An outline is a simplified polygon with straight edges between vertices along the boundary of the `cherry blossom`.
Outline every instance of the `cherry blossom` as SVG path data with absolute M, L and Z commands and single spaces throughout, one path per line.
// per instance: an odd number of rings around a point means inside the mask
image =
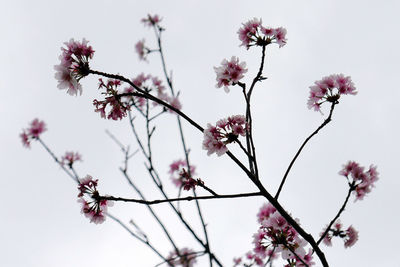
M 142 19 L 141 22 L 145 24 L 143 25 L 150 27 L 155 26 L 159 26 L 160 21 L 161 23 L 162 18 L 160 18 L 157 14 L 152 16 L 149 14 L 147 17 Z
M 165 91 L 165 87 L 162 83 L 162 79 L 161 81 L 158 77 L 154 76 L 155 77 L 151 77 L 152 82 L 154 87 L 156 88 L 157 92 L 158 95 L 162 95 L 165 94 L 164 89 Z
M 20 137 L 22 141 L 23 146 L 28 147 L 29 149 L 30 145 L 30 137 L 26 132 L 24 129 L 23 131 L 20 135 Z
M 372 188 L 374 187 L 374 183 L 378 180 L 378 174 L 376 166 L 371 165 L 367 171 L 364 171 L 365 168 L 360 166 L 359 164 L 353 161 L 349 161 L 348 163 L 344 165 L 342 170 L 338 174 L 345 176 L 349 181 L 350 186 L 352 186 L 353 192 L 356 197 L 355 201 L 363 199 L 367 193 L 371 192 Z
M 179 250 L 179 256 L 176 251 L 171 251 L 167 259 L 167 263 L 171 266 L 172 266 L 193 267 L 196 262 L 197 262 L 196 257 L 196 253 L 191 249 L 187 248 L 183 248 Z
M 40 120 L 36 118 L 30 123 L 30 127 L 26 129 L 24 129 L 20 136 L 23 146 L 28 147 L 29 149 L 31 140 L 39 138 L 41 134 L 47 130 L 44 121 L 40 121 Z
M 279 47 L 283 47 L 287 43 L 286 34 L 287 32 L 285 28 L 281 27 L 277 28 L 273 28 L 267 27 L 262 26 L 262 22 L 261 19 L 254 18 L 242 24 L 242 27 L 238 30 L 239 40 L 242 42 L 240 46 L 245 46 L 248 50 L 252 46 L 265 46 L 272 43 L 275 43 L 279 45 Z
M 145 82 L 149 79 L 151 79 L 151 75 L 146 75 L 143 73 L 140 74 L 136 76 L 136 77 L 132 79 L 132 83 L 138 87 L 142 87 Z
M 242 261 L 242 259 L 240 258 L 234 258 L 233 260 L 234 264 L 234 267 L 238 266 Z
M 139 110 L 143 111 L 146 101 L 146 99 L 142 97 L 136 96 L 130 95 L 132 96 L 124 96 L 123 98 L 124 100 L 127 105 L 132 105 L 139 109 Z M 123 92 L 125 94 L 134 93 L 135 91 L 135 90 L 131 85 L 130 87 L 126 87 Z
M 345 76 L 342 74 L 332 74 L 321 79 L 323 80 L 315 81 L 314 85 L 310 86 L 310 93 L 307 105 L 309 109 L 313 109 L 316 111 L 321 111 L 320 106 L 326 102 L 337 103 L 341 95 L 346 95 L 348 94 L 353 95 L 357 94 L 356 90 L 350 76 Z
M 188 174 L 185 169 L 186 168 L 187 170 L 187 165 L 186 161 L 180 159 L 175 161 L 170 164 L 170 171 L 169 169 L 170 178 L 175 185 L 179 188 L 184 187 L 185 183 L 190 183 L 190 181 L 186 181 L 189 179 L 188 178 L 184 176 Z M 196 175 L 196 171 L 195 173 L 196 167 L 192 165 L 190 167 L 190 171 L 191 177 L 188 177 L 190 178 Z
M 105 84 L 102 79 L 99 79 L 99 88 L 103 88 L 106 90 L 105 94 L 108 95 L 105 99 L 101 101 L 97 100 L 98 99 L 93 100 L 93 104 L 95 107 L 95 112 L 99 112 L 101 117 L 104 118 L 115 120 L 121 119 L 127 116 L 127 111 L 130 110 L 130 105 L 124 104 L 118 96 L 118 88 L 121 84 L 119 80 L 109 79 Z
M 81 155 L 77 152 L 67 152 L 69 151 L 65 152 L 64 156 L 62 156 L 61 163 L 63 165 L 65 164 L 71 167 L 72 167 L 73 163 L 77 161 L 82 161 L 82 159 Z
M 149 93 L 155 90 L 156 94 L 156 97 L 172 106 L 174 108 L 178 110 L 182 109 L 182 105 L 178 97 L 178 95 L 174 96 L 167 94 L 165 89 L 166 89 L 162 82 L 162 80 L 155 76 L 147 75 L 140 73 L 136 78 L 132 79 L 132 83 L 136 86 L 141 88 L 145 91 Z M 143 111 L 143 107 L 146 102 L 145 98 L 137 97 L 133 98 L 129 96 L 123 98 L 130 100 L 134 100 L 133 104 L 138 108 Z M 131 86 L 127 88 L 126 87 L 124 93 L 132 93 L 136 90 Z M 160 106 L 157 102 L 153 102 L 153 106 Z M 171 109 L 167 109 L 171 113 L 175 113 L 175 111 Z
M 239 135 L 244 136 L 246 135 L 246 130 L 247 126 L 245 117 L 241 115 L 235 115 L 229 117 L 226 119 L 219 120 L 216 124 L 216 126 L 210 125 L 212 124 L 207 124 L 207 128 L 204 130 L 203 137 L 204 135 L 203 144 L 203 149 L 208 151 L 207 154 L 210 155 L 215 153 L 220 156 L 227 152 L 227 144 L 237 141 Z
M 55 77 L 58 81 L 58 88 L 62 90 L 63 89 L 67 89 L 67 93 L 71 95 L 77 95 L 78 93 L 82 94 L 82 89 L 79 80 L 89 74 L 89 65 L 88 61 L 93 57 L 94 51 L 91 46 L 88 46 L 88 41 L 84 39 L 80 42 L 70 38 L 70 41 L 64 43 L 67 48 L 61 47 L 62 53 L 59 58 L 60 60 L 60 64 L 54 66 L 55 71 L 56 69 Z
M 266 204 L 261 207 L 257 216 L 258 222 L 262 219 L 260 228 L 257 233 L 253 235 L 253 242 L 254 246 L 253 253 L 261 259 L 265 259 L 269 255 L 272 259 L 278 255 L 279 255 L 285 260 L 296 266 L 302 261 L 311 263 L 311 253 L 306 253 L 305 247 L 307 243 L 297 232 L 275 208 L 273 208 L 271 204 Z
M 262 221 L 268 218 L 269 218 L 270 215 L 276 211 L 276 209 L 272 204 L 268 203 L 265 203 L 260 209 L 257 215 L 257 219 L 259 223 L 262 223 Z
M 98 179 L 94 180 L 92 176 L 88 175 L 85 178 L 81 179 L 78 188 L 79 192 L 78 197 L 78 202 L 82 204 L 81 214 L 82 212 L 85 216 L 85 217 L 89 218 L 90 222 L 97 224 L 103 223 L 106 219 L 107 207 L 113 205 L 112 201 L 109 201 L 104 199 L 100 199 L 99 193 L 97 190 Z
M 349 226 L 347 230 L 346 231 L 345 243 L 344 244 L 345 248 L 347 248 L 353 246 L 358 240 L 358 231 L 355 230 L 353 226 Z
M 219 88 L 224 87 L 225 92 L 229 93 L 229 89 L 228 86 L 237 84 L 238 83 L 240 79 L 242 79 L 247 71 L 245 62 L 240 62 L 239 64 L 239 60 L 236 56 L 232 56 L 230 61 L 229 61 L 225 59 L 221 62 L 221 66 L 219 67 L 214 67 L 217 76 L 216 79 L 217 82 L 216 87 Z
M 149 49 L 146 48 L 144 44 L 145 40 L 143 39 L 139 41 L 135 44 L 135 50 L 138 55 L 140 60 L 147 61 L 147 56 L 149 52 Z
M 358 233 L 353 226 L 349 226 L 346 230 L 343 230 L 343 226 L 339 219 L 332 226 L 324 237 L 323 242 L 324 244 L 328 246 L 332 246 L 332 238 L 334 237 L 338 237 L 344 240 L 344 248 L 348 248 L 354 245 L 358 240 Z M 326 229 L 326 228 L 321 232 L 321 236 L 325 233 Z
M 180 110 L 182 109 L 182 105 L 178 97 L 179 96 L 167 96 L 160 99 L 164 100 L 174 108 L 178 110 Z M 175 111 L 171 109 L 169 109 L 167 110 L 171 113 L 175 113 Z
M 254 39 L 256 36 L 260 28 L 262 23 L 261 19 L 253 18 L 252 20 L 246 21 L 248 22 L 242 24 L 243 26 L 238 31 L 240 41 L 242 41 L 242 45 L 248 47 L 249 47 L 252 42 L 256 42 L 256 39 Z
M 146 99 L 142 97 L 131 95 L 133 96 L 126 96 L 124 97 L 125 101 L 130 102 L 129 104 L 134 106 L 143 112 L 146 101 Z M 151 79 L 151 75 L 146 75 L 143 73 L 141 73 L 131 80 L 134 85 L 141 88 L 141 87 L 145 87 L 145 82 L 150 79 Z M 123 92 L 124 94 L 129 93 L 134 93 L 135 91 L 134 86 L 130 86 L 125 88 Z

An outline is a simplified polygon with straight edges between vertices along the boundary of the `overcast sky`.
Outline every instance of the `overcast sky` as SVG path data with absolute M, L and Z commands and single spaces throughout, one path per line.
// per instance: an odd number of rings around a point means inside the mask
M 143 72 L 161 76 L 160 60 L 155 54 L 149 55 L 149 63 L 140 62 L 134 50 L 135 43 L 144 37 L 149 46 L 155 46 L 153 33 L 139 22 L 147 13 L 163 16 L 164 44 L 168 68 L 172 69 L 175 87 L 180 93 L 184 111 L 202 126 L 233 114 L 243 114 L 245 110 L 240 90 L 233 88 L 229 94 L 215 87 L 214 66 L 234 55 L 247 62 L 248 70 L 244 82 L 249 82 L 258 70 L 260 50 L 240 47 L 237 32 L 242 23 L 254 17 L 261 18 L 265 26 L 287 28 L 288 44 L 279 50 L 276 46 L 268 47 L 264 74 L 269 78 L 255 88 L 253 105 L 255 137 L 262 182 L 273 194 L 291 159 L 303 140 L 323 121 L 323 116 L 306 108 L 309 86 L 324 76 L 340 72 L 351 76 L 359 93 L 355 96 L 344 96 L 335 110 L 332 122 L 311 141 L 297 161 L 281 196 L 282 205 L 297 218 L 308 232 L 317 235 L 339 209 L 348 190 L 346 180 L 337 174 L 347 160 L 355 160 L 364 166 L 377 165 L 381 177 L 372 192 L 362 201 L 350 202 L 341 220 L 359 230 L 359 241 L 353 248 L 345 249 L 339 240 L 330 248 L 322 247 L 331 266 L 400 266 L 397 259 L 400 221 L 398 204 L 399 98 L 398 77 L 400 57 L 399 46 L 399 1 L 323 1 L 319 0 L 299 1 L 134 1 L 3 1 L 0 13 L 0 86 L 3 100 L 0 109 L 2 130 L 0 164 L 2 172 L 0 184 L 3 213 L 0 223 L 0 266 L 60 267 L 81 266 L 153 266 L 161 261 L 150 250 L 134 239 L 121 227 L 109 219 L 102 225 L 93 225 L 80 213 L 75 183 L 61 170 L 38 143 L 33 143 L 31 149 L 23 149 L 18 135 L 35 117 L 45 120 L 48 130 L 42 138 L 59 157 L 67 150 L 80 151 L 84 161 L 76 166 L 80 176 L 90 174 L 99 179 L 101 193 L 130 197 L 136 197 L 118 170 L 124 155 L 105 133 L 106 128 L 133 150 L 137 148 L 127 121 L 106 121 L 93 111 L 92 100 L 100 97 L 97 87 L 97 77 L 90 76 L 82 81 L 83 96 L 72 97 L 57 89 L 53 66 L 57 64 L 62 44 L 72 38 L 89 40 L 95 51 L 91 68 L 132 77 Z M 252 234 L 257 231 L 256 213 L 264 201 L 261 197 L 243 200 L 211 200 L 202 203 L 210 235 L 211 247 L 226 266 L 231 266 L 233 257 L 241 256 L 251 249 Z M 184 129 L 193 162 L 199 175 L 211 188 L 220 193 L 233 193 L 255 190 L 244 174 L 226 157 L 207 156 L 201 148 L 202 134 L 184 122 Z M 168 167 L 172 161 L 183 157 L 174 116 L 165 113 L 155 134 L 154 154 L 157 168 L 169 185 Z M 117 203 L 110 211 L 127 223 L 131 218 L 141 225 L 162 253 L 167 254 L 172 248 L 143 205 Z M 156 208 L 180 246 L 199 248 L 191 236 L 184 232 L 166 204 Z M 143 169 L 144 159 L 137 155 L 130 164 L 131 174 L 149 199 L 161 198 Z M 199 223 L 193 206 L 182 204 L 186 217 L 198 227 Z M 177 190 L 171 185 L 166 186 L 172 196 L 177 196 Z M 199 266 L 207 266 L 203 260 L 199 260 Z

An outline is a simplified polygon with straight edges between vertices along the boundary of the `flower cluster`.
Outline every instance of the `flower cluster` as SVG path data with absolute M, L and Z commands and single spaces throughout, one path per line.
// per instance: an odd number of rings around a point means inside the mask
M 31 123 L 29 128 L 23 130 L 23 131 L 20 135 L 20 137 L 24 146 L 28 148 L 30 147 L 30 143 L 32 139 L 38 139 L 39 137 L 43 132 L 47 130 L 46 127 L 45 123 L 36 118 Z
M 145 41 L 144 39 L 140 40 L 135 44 L 135 50 L 138 55 L 140 60 L 147 61 L 147 56 L 150 50 L 144 45 Z
M 79 192 L 78 196 L 78 200 L 82 205 L 81 211 L 86 217 L 90 219 L 90 222 L 97 224 L 103 223 L 106 218 L 107 206 L 112 206 L 112 202 L 104 199 L 100 199 L 99 193 L 97 190 L 98 179 L 94 180 L 89 174 L 85 178 L 81 179 L 78 188 Z
M 374 183 L 378 180 L 378 173 L 375 166 L 371 165 L 367 171 L 364 171 L 365 168 L 360 166 L 359 164 L 353 161 L 349 161 L 348 163 L 344 165 L 342 170 L 338 174 L 345 176 L 349 180 L 349 184 L 353 190 L 353 191 L 356 196 L 356 200 L 362 200 L 367 193 L 371 192 L 372 187 L 374 187 Z
M 190 177 L 189 175 L 185 168 L 187 168 L 187 164 L 186 161 L 182 160 L 177 160 L 170 164 L 170 168 L 169 173 L 171 175 L 170 177 L 172 181 L 178 188 L 182 188 L 182 187 L 186 190 L 188 190 L 196 185 L 197 184 L 192 184 L 197 182 L 192 178 L 195 174 L 196 176 L 195 170 L 195 166 L 190 166 Z
M 258 265 L 263 266 L 263 260 L 269 257 L 276 257 L 280 254 L 283 259 L 289 262 L 289 266 L 304 266 L 304 262 L 309 266 L 313 265 L 312 258 L 312 251 L 310 250 L 306 252 L 305 247 L 307 243 L 287 221 L 276 210 L 270 203 L 261 207 L 260 211 L 257 216 L 259 223 L 261 220 L 261 225 L 257 233 L 253 235 L 254 250 L 253 248 L 254 257 L 258 257 L 260 260 Z
M 196 257 L 196 252 L 195 252 L 191 249 L 187 248 L 183 248 L 179 250 L 179 256 L 175 250 L 171 252 L 166 260 L 169 265 L 169 266 L 173 266 L 192 267 L 197 262 Z
M 245 117 L 242 115 L 234 115 L 224 119 L 222 119 L 217 122 L 215 126 L 208 124 L 206 129 L 204 130 L 203 149 L 208 151 L 207 154 L 210 155 L 215 152 L 219 156 L 223 155 L 228 150 L 226 146 L 228 144 L 237 141 L 239 135 L 244 136 L 246 135 L 247 125 Z
M 89 67 L 88 60 L 93 57 L 94 51 L 91 46 L 88 46 L 88 41 L 83 38 L 82 42 L 72 40 L 71 38 L 69 42 L 65 42 L 66 48 L 62 47 L 62 53 L 59 58 L 61 62 L 59 65 L 55 65 L 54 68 L 56 70 L 55 77 L 58 81 L 58 89 L 67 89 L 67 93 L 71 95 L 77 95 L 78 91 L 81 95 L 82 89 L 79 80 L 89 74 Z
M 157 98 L 158 98 L 169 104 L 173 107 L 179 110 L 183 107 L 182 106 L 179 100 L 178 96 L 174 96 L 168 95 L 165 91 L 165 87 L 162 82 L 158 77 L 149 75 L 145 75 L 142 73 L 132 80 L 132 83 L 136 86 L 140 88 L 149 93 L 155 90 Z M 133 104 L 142 111 L 145 103 L 145 99 L 140 97 L 136 97 Z M 129 93 L 134 92 L 135 89 L 131 86 L 127 88 L 126 87 L 124 93 Z M 173 110 L 169 109 L 170 114 L 175 112 Z M 154 102 L 154 105 L 158 105 L 158 104 Z M 129 97 L 128 99 L 133 99 Z
M 145 18 L 141 19 L 141 22 L 145 24 L 143 25 L 150 27 L 155 26 L 159 26 L 160 21 L 161 23 L 162 18 L 160 18 L 157 14 L 153 16 L 150 15 L 150 14 Z
M 82 161 L 82 158 L 80 154 L 76 152 L 67 152 L 69 151 L 65 152 L 64 156 L 62 156 L 61 163 L 63 165 L 67 165 L 71 168 L 74 163 L 74 162 L 78 161 Z
M 343 230 L 343 226 L 339 219 L 337 220 L 329 230 L 323 239 L 324 244 L 328 246 L 332 246 L 332 238 L 335 236 L 342 238 L 344 242 L 344 248 L 348 248 L 352 246 L 357 242 L 358 238 L 358 231 L 355 230 L 353 226 L 349 226 L 346 230 Z M 326 229 L 321 233 L 321 236 L 325 233 Z
M 224 87 L 225 92 L 229 93 L 229 89 L 228 86 L 237 84 L 238 83 L 240 79 L 242 79 L 247 71 L 245 62 L 240 62 L 239 64 L 239 60 L 236 56 L 232 56 L 230 62 L 225 59 L 221 62 L 221 66 L 219 67 L 214 67 L 217 76 L 216 79 L 217 82 L 216 87 L 219 88 Z
M 265 46 L 271 43 L 278 43 L 279 47 L 283 47 L 287 42 L 286 35 L 287 32 L 285 28 L 280 27 L 278 28 L 274 28 L 266 27 L 262 26 L 262 22 L 261 19 L 253 18 L 255 19 L 249 20 L 248 22 L 241 24 L 243 25 L 238 31 L 239 39 L 242 43 L 241 42 L 241 46 L 246 46 L 247 50 L 252 46 Z
M 97 99 L 93 100 L 93 105 L 96 107 L 95 112 L 99 112 L 102 118 L 106 118 L 106 112 L 107 105 L 109 110 L 108 112 L 107 119 L 111 119 L 116 120 L 121 119 L 127 115 L 127 111 L 130 110 L 130 106 L 123 103 L 118 96 L 118 91 L 117 87 L 121 85 L 120 80 L 115 80 L 109 79 L 105 84 L 101 78 L 99 80 L 99 89 L 103 87 L 106 91 L 105 94 L 108 95 L 103 101 L 98 101 Z
M 244 264 L 241 266 L 255 266 L 253 265 L 260 266 L 266 266 L 263 259 L 261 258 L 255 253 L 251 251 L 250 251 L 245 254 L 244 259 L 241 258 L 243 257 L 234 258 L 233 260 L 234 264 L 233 266 L 235 267 L 241 265 L 239 264 Z M 274 255 L 270 255 L 274 258 L 275 258 L 275 253 Z
M 316 111 L 320 111 L 320 106 L 325 102 L 337 103 L 337 102 L 341 95 L 346 95 L 348 94 L 353 95 L 357 94 L 356 89 L 352 81 L 350 76 L 345 76 L 342 74 L 332 74 L 321 79 L 323 80 L 315 81 L 314 85 L 310 86 L 310 93 L 307 105 L 309 109 L 313 109 Z

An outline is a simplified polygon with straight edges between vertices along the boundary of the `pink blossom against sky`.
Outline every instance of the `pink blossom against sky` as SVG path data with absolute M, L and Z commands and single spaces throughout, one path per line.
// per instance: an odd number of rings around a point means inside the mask
M 233 55 L 246 62 L 247 71 L 241 82 L 249 83 L 258 70 L 260 48 L 252 47 L 248 50 L 242 46 L 237 33 L 242 24 L 253 18 L 262 18 L 262 25 L 287 29 L 287 44 L 280 49 L 277 44 L 268 46 L 264 76 L 268 78 L 256 86 L 253 96 L 254 128 L 261 179 L 274 193 L 290 161 L 301 143 L 323 121 L 323 116 L 306 108 L 310 87 L 316 81 L 335 73 L 350 75 L 359 94 L 340 98 L 331 122 L 306 147 L 293 168 L 281 196 L 282 203 L 307 230 L 317 236 L 340 207 L 348 189 L 345 178 L 337 173 L 349 159 L 365 166 L 378 166 L 379 178 L 371 192 L 361 201 L 350 201 L 341 219 L 345 226 L 354 225 L 358 233 L 358 242 L 345 251 L 342 240 L 332 239 L 332 247 L 322 247 L 332 266 L 394 266 L 400 232 L 394 231 L 400 223 L 400 216 L 392 211 L 398 210 L 398 157 L 400 129 L 398 122 L 400 91 L 397 86 L 400 57 L 398 28 L 400 3 L 394 0 L 350 1 L 266 1 L 257 0 L 251 5 L 242 1 L 115 1 L 69 1 L 67 6 L 57 1 L 41 0 L 37 1 L 18 0 L 5 2 L 1 7 L 0 84 L 3 100 L 0 108 L 2 131 L 0 160 L 3 215 L 0 221 L 0 266 L 64 267 L 75 266 L 155 266 L 159 261 L 150 250 L 133 239 L 120 227 L 110 220 L 96 226 L 80 213 L 76 185 L 54 162 L 40 145 L 33 140 L 30 149 L 23 148 L 19 134 L 36 118 L 45 121 L 47 130 L 41 137 L 61 159 L 66 151 L 78 152 L 84 160 L 73 163 L 82 178 L 89 174 L 99 180 L 100 193 L 124 196 L 135 196 L 118 170 L 124 157 L 115 143 L 104 133 L 107 128 L 133 151 L 137 149 L 125 118 L 117 121 L 103 119 L 93 111 L 92 99 L 99 98 L 98 77 L 90 76 L 81 80 L 82 96 L 72 97 L 57 88 L 54 66 L 59 64 L 60 47 L 71 38 L 81 41 L 84 37 L 96 52 L 89 65 L 95 69 L 122 74 L 131 79 L 142 73 L 162 78 L 162 73 L 156 53 L 147 55 L 148 62 L 139 61 L 134 45 L 142 39 L 149 48 L 155 48 L 153 32 L 139 21 L 148 14 L 158 14 L 166 30 L 163 34 L 167 65 L 170 69 L 183 111 L 204 127 L 233 114 L 244 114 L 245 110 L 240 88 L 232 88 L 229 94 L 215 88 L 215 66 L 219 66 L 223 58 L 230 59 Z M 252 248 L 252 235 L 258 230 L 257 214 L 264 202 L 260 197 L 243 200 L 203 201 L 202 205 L 211 237 L 211 246 L 227 267 L 233 264 L 232 259 L 243 255 Z M 202 134 L 185 123 L 184 130 L 197 176 L 218 193 L 233 193 L 255 190 L 227 156 L 209 157 L 202 147 Z M 177 191 L 169 178 L 169 165 L 174 159 L 183 158 L 181 146 L 164 140 L 178 140 L 174 114 L 165 113 L 154 135 L 156 164 L 171 193 Z M 147 214 L 146 206 L 116 203 L 109 210 L 126 222 L 133 218 L 167 254 L 171 248 L 158 226 Z M 190 235 L 182 231 L 165 204 L 155 208 L 165 220 L 180 246 L 198 250 Z M 160 199 L 142 166 L 143 159 L 137 156 L 131 166 L 132 174 L 149 199 Z M 181 203 L 189 219 L 197 220 L 197 215 L 188 213 L 193 208 L 192 203 Z M 197 258 L 200 267 L 207 262 L 205 258 Z M 322 105 L 321 110 L 328 115 L 328 105 Z M 240 154 L 231 143 L 232 152 Z M 207 194 L 199 188 L 198 193 Z

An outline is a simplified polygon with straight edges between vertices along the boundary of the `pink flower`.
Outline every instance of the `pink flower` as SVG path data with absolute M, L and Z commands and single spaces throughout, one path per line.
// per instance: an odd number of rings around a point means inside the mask
M 30 136 L 37 138 L 41 135 L 40 134 L 47 130 L 44 122 L 42 121 L 37 120 L 39 119 L 34 119 L 31 123 L 31 125 L 29 129 L 28 130 Z
M 176 251 L 172 251 L 167 258 L 167 263 L 171 266 L 172 266 L 193 267 L 196 262 L 197 262 L 196 257 L 196 252 L 195 252 L 191 249 L 187 248 L 183 248 L 179 250 L 179 256 Z
M 188 188 L 189 186 L 189 190 L 192 187 L 193 181 L 190 180 L 195 180 L 192 177 L 196 175 L 195 168 L 195 166 L 190 166 L 190 172 L 191 178 L 188 174 L 185 169 L 187 166 L 186 161 L 182 160 L 177 160 L 170 164 L 170 168 L 169 173 L 171 175 L 170 177 L 173 183 L 179 188 L 184 187 Z
M 233 259 L 234 265 L 234 267 L 238 266 L 242 261 L 243 260 L 239 257 L 240 258 L 235 258 Z
M 276 210 L 274 206 L 271 205 L 273 204 L 267 203 L 260 208 L 258 215 L 257 213 L 257 219 L 259 223 L 261 223 L 265 220 L 269 218 L 269 216 L 275 212 Z
M 28 148 L 30 147 L 30 143 L 32 139 L 38 139 L 42 133 L 46 131 L 47 130 L 46 127 L 45 123 L 36 118 L 31 122 L 30 127 L 24 130 L 23 131 L 20 135 L 21 140 L 23 145 L 24 146 Z
M 121 119 L 127 116 L 127 111 L 130 110 L 130 105 L 123 103 L 120 97 L 117 96 L 118 92 L 117 88 L 122 83 L 118 80 L 109 79 L 105 84 L 102 79 L 99 79 L 99 88 L 103 88 L 107 91 L 104 93 L 109 96 L 105 98 L 106 99 L 102 101 L 96 100 L 98 99 L 93 100 L 93 105 L 96 107 L 95 112 L 99 112 L 101 117 L 104 118 L 115 120 Z M 106 116 L 107 111 L 108 115 Z
M 228 144 L 237 141 L 239 135 L 244 136 L 246 135 L 247 126 L 245 117 L 241 115 L 235 115 L 225 119 L 219 120 L 216 124 L 216 126 L 212 126 L 211 124 L 207 124 L 207 128 L 204 130 L 203 137 L 204 135 L 203 144 L 203 149 L 208 151 L 207 154 L 210 155 L 215 153 L 219 156 L 223 155 L 227 150 L 226 144 Z
M 287 41 L 286 36 L 287 30 L 285 28 L 281 27 L 274 29 L 275 40 L 279 47 L 283 47 L 286 43 Z
M 130 110 L 129 106 L 127 107 L 122 104 L 115 96 L 109 96 L 111 97 L 106 97 L 104 101 L 99 101 L 95 99 L 92 104 L 96 107 L 95 112 L 99 112 L 102 118 L 106 118 L 106 109 L 108 105 L 110 108 L 109 113 L 108 111 L 107 119 L 117 120 L 121 120 L 123 118 L 127 116 L 127 111 Z
M 162 85 L 162 80 L 161 80 L 157 77 L 152 77 L 151 79 L 154 87 L 156 88 L 158 96 L 159 95 L 160 95 L 164 94 L 165 86 Z
M 241 24 L 244 26 L 238 30 L 239 38 L 240 42 L 241 40 L 242 42 L 241 46 L 245 46 L 249 48 L 251 43 L 256 42 L 257 38 L 257 34 L 259 29 L 261 26 L 261 19 L 253 18 L 253 20 L 249 20 L 248 22 Z
M 315 265 L 315 262 L 312 261 L 313 250 L 311 249 L 310 248 L 308 254 L 304 255 L 302 258 L 303 261 L 309 266 Z M 303 267 L 307 265 L 304 265 L 299 259 L 296 263 L 297 263 L 296 267 L 297 266 Z
M 214 67 L 217 77 L 216 76 L 217 83 L 216 87 L 219 88 L 224 87 L 225 92 L 229 92 L 229 90 L 228 86 L 237 84 L 238 83 L 240 79 L 242 79 L 247 71 L 245 62 L 240 62 L 239 64 L 239 60 L 236 56 L 232 56 L 230 62 L 225 59 L 221 62 L 221 66 L 219 67 Z
M 345 248 L 351 247 L 352 246 L 357 242 L 358 238 L 358 231 L 355 230 L 353 226 L 349 226 L 347 230 L 346 231 L 345 243 L 344 244 Z
M 335 235 L 335 237 L 339 237 L 343 239 L 345 248 L 346 248 L 350 247 L 354 245 L 358 239 L 358 231 L 355 230 L 353 226 L 348 226 L 347 230 L 343 230 L 342 231 L 343 227 L 341 223 L 338 219 L 331 228 L 330 228 L 323 241 L 327 246 L 331 246 L 332 244 L 331 240 Z M 325 228 L 324 230 L 321 234 L 321 236 L 326 230 Z
M 30 137 L 25 131 L 25 129 L 20 135 L 20 136 L 22 140 L 23 146 L 27 147 L 28 149 L 30 146 Z
M 264 266 L 264 264 L 263 259 L 258 256 L 258 255 L 253 253 L 250 251 L 245 254 L 245 260 L 249 261 L 247 263 L 243 263 L 243 266 L 254 266 L 255 263 L 258 266 Z M 233 265 L 236 266 L 238 265 Z
M 301 261 L 298 257 L 311 262 L 311 255 L 306 254 L 305 247 L 307 243 L 285 219 L 271 204 L 264 204 L 261 208 L 259 214 L 257 215 L 259 223 L 261 220 L 261 226 L 258 232 L 253 236 L 254 250 L 255 255 L 261 259 L 265 259 L 268 255 L 272 260 L 280 254 L 283 260 L 290 260 L 298 265 Z
M 254 248 L 253 250 L 255 254 L 256 255 L 261 258 L 266 258 L 267 254 L 267 246 L 265 246 L 265 238 L 267 238 L 267 232 L 262 229 L 259 229 L 258 232 L 253 235 L 253 240 Z
M 144 75 L 144 73 L 142 73 L 140 74 L 133 79 L 132 78 L 132 83 L 138 87 L 142 87 L 143 83 L 147 81 L 147 80 L 151 78 L 151 75 Z
M 57 81 L 58 79 L 58 83 L 57 87 L 62 90 L 63 89 L 67 89 L 67 93 L 70 95 L 77 95 L 79 91 L 80 96 L 82 93 L 82 88 L 78 81 L 72 74 L 69 67 L 62 64 L 58 65 L 55 65 L 54 68 L 56 70 L 55 77 Z
M 255 19 L 250 20 L 247 22 L 242 24 L 243 26 L 238 30 L 239 40 L 242 42 L 240 46 L 246 46 L 247 50 L 252 46 L 265 46 L 272 43 L 278 43 L 279 47 L 283 47 L 287 42 L 286 35 L 287 32 L 285 28 L 282 27 L 276 28 L 265 27 L 260 24 L 262 24 L 261 19 L 253 18 Z
M 335 236 L 340 236 L 343 231 L 342 230 L 342 224 L 339 219 L 332 225 L 332 226 L 324 237 L 323 242 L 324 244 L 328 246 L 332 246 L 332 238 Z M 320 233 L 320 237 L 321 236 L 325 233 L 326 229 L 326 228 Z M 328 227 L 327 225 L 326 227 Z
M 85 178 L 81 179 L 78 188 L 79 192 L 78 196 L 78 200 L 82 205 L 81 213 L 83 213 L 86 217 L 90 219 L 90 222 L 97 224 L 103 223 L 106 219 L 107 207 L 113 205 L 113 202 L 103 199 L 101 199 L 99 193 L 97 189 L 98 180 L 94 180 L 89 174 Z
M 161 23 L 162 18 L 160 18 L 157 14 L 153 16 L 149 15 L 148 14 L 147 18 L 144 18 L 140 21 L 146 26 L 150 27 L 155 26 L 159 26 L 160 21 Z
M 135 86 L 139 87 L 148 92 L 156 91 L 156 96 L 161 100 L 169 104 L 176 109 L 179 110 L 182 108 L 182 105 L 178 97 L 179 96 L 174 96 L 168 95 L 165 91 L 165 87 L 162 83 L 162 80 L 157 77 L 149 75 L 145 75 L 142 73 L 132 80 L 132 82 Z M 125 97 L 125 99 L 130 100 L 134 99 L 132 104 L 138 108 L 143 111 L 143 108 L 146 102 L 145 98 L 139 97 Z M 125 89 L 124 93 L 133 93 L 135 90 L 132 86 Z M 171 109 L 167 110 L 171 113 L 176 113 Z M 160 104 L 153 102 L 154 107 Z
M 72 167 L 73 163 L 77 161 L 82 161 L 81 155 L 79 153 L 75 152 L 65 152 L 65 154 L 66 155 L 62 156 L 61 163 L 62 165 L 66 164 L 71 167 Z
M 344 165 L 342 170 L 338 173 L 344 176 L 348 179 L 350 184 L 353 188 L 353 191 L 356 196 L 355 201 L 363 199 L 367 193 L 371 192 L 372 188 L 374 187 L 374 183 L 378 180 L 378 173 L 375 166 L 371 165 L 367 171 L 364 171 L 364 167 L 362 167 L 357 163 L 353 161 L 349 161 L 348 163 Z
M 182 109 L 182 105 L 178 97 L 179 96 L 171 97 L 171 96 L 167 98 L 166 101 L 168 103 L 173 107 L 178 110 L 181 110 Z M 169 112 L 171 113 L 175 113 L 172 109 L 168 109 Z
M 196 186 L 197 184 L 198 186 L 198 182 L 194 179 L 189 176 L 188 175 L 185 170 L 182 171 L 184 172 L 181 176 L 183 177 L 182 182 L 183 180 L 183 189 L 186 191 L 194 190 Z
M 345 77 L 343 74 L 332 74 L 332 75 L 322 78 L 322 80 L 316 81 L 314 85 L 309 87 L 310 89 L 310 93 L 307 105 L 309 109 L 313 109 L 316 111 L 321 111 L 320 106 L 325 102 L 337 103 L 341 95 L 345 95 L 349 94 L 353 95 L 357 94 L 356 90 L 350 76 Z
M 140 60 L 147 61 L 147 56 L 149 52 L 149 49 L 145 47 L 144 42 L 146 41 L 143 39 L 139 41 L 135 44 L 135 50 L 138 55 Z
M 131 95 L 133 96 L 127 96 L 123 97 L 124 101 L 127 106 L 132 105 L 136 107 L 138 109 L 142 111 L 144 110 L 144 107 L 146 103 L 146 99 L 142 97 Z M 124 94 L 133 93 L 135 92 L 135 90 L 131 85 L 130 87 L 126 87 L 123 92 Z
M 62 53 L 59 58 L 60 60 L 60 64 L 54 66 L 55 71 L 56 69 L 55 77 L 58 81 L 58 89 L 67 89 L 67 93 L 71 95 L 77 95 L 78 91 L 81 95 L 82 89 L 79 80 L 89 74 L 89 65 L 88 61 L 93 57 L 94 51 L 91 46 L 88 46 L 88 41 L 84 39 L 80 42 L 70 38 L 70 41 L 64 43 L 67 48 L 61 47 Z

